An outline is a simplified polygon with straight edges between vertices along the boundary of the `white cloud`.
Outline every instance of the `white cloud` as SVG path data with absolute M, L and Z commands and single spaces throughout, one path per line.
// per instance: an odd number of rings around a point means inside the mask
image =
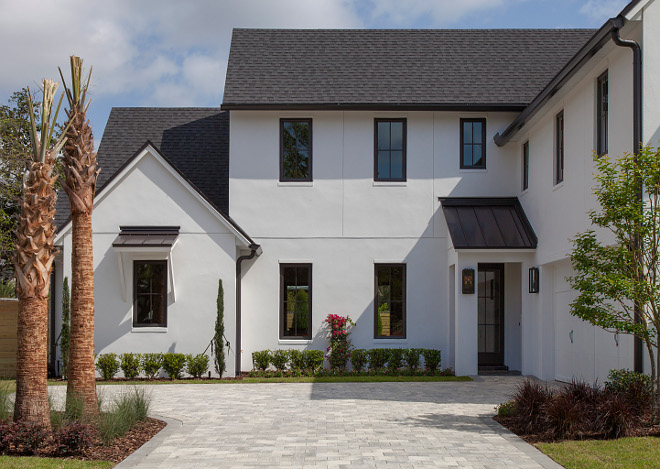
M 603 22 L 608 18 L 616 16 L 629 2 L 628 0 L 588 0 L 580 9 L 580 13 L 586 15 L 589 19 Z

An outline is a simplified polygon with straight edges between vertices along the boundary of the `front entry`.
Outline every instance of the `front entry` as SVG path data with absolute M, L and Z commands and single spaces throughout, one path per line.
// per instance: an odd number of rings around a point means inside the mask
M 479 264 L 478 271 L 478 366 L 504 366 L 504 264 Z

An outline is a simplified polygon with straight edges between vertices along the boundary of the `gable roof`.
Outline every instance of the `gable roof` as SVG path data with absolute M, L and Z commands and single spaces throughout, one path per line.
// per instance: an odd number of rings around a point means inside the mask
M 222 109 L 325 109 L 329 108 L 358 109 L 427 109 L 522 110 L 592 36 L 596 30 L 583 29 L 393 30 L 303 30 L 235 29 L 232 37 Z
M 101 191 L 114 175 L 133 157 L 143 148 L 146 142 L 152 142 L 158 151 L 218 210 L 227 216 L 229 205 L 229 115 L 217 108 L 112 108 L 98 151 L 98 160 L 101 170 L 97 184 L 97 194 Z M 69 217 L 70 212 L 68 199 L 63 190 L 58 195 L 57 210 L 55 220 L 57 228 L 63 226 Z

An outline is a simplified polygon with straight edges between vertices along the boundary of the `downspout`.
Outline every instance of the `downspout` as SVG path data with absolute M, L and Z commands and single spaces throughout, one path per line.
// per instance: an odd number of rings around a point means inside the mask
M 241 340 L 241 285 L 242 281 L 241 277 L 242 269 L 242 261 L 253 259 L 262 248 L 256 244 L 249 245 L 251 251 L 250 254 L 238 257 L 236 264 L 236 318 L 235 361 L 235 376 L 240 378 L 241 370 L 242 345 Z
M 615 44 L 620 47 L 626 47 L 632 49 L 633 55 L 633 153 L 636 157 L 640 153 L 642 142 L 642 57 L 640 45 L 634 41 L 621 39 L 619 26 L 612 30 L 612 38 Z M 634 339 L 634 370 L 641 373 L 643 372 L 643 343 L 641 338 L 636 335 Z M 641 323 L 642 319 L 640 307 L 637 303 L 634 306 L 634 318 L 636 323 Z M 643 189 L 641 183 L 638 188 L 637 201 L 640 206 L 643 202 Z M 642 240 L 636 239 L 634 249 L 638 249 Z

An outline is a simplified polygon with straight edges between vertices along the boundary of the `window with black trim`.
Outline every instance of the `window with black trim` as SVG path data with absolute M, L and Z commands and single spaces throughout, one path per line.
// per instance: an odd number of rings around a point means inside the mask
M 375 271 L 375 338 L 406 338 L 406 264 L 375 264 Z
M 312 119 L 280 119 L 280 181 L 284 182 L 291 181 L 312 181 Z
M 383 119 L 379 118 L 374 120 L 374 181 L 406 181 L 406 118 L 390 119 Z
M 608 72 L 606 71 L 597 79 L 597 120 L 596 124 L 597 130 L 597 155 L 602 156 L 608 153 Z
M 529 141 L 526 141 L 522 147 L 522 190 L 524 191 L 528 189 L 529 185 Z
M 460 169 L 486 169 L 486 118 L 462 118 L 460 121 L 461 134 L 460 139 Z
M 556 116 L 555 130 L 556 134 L 555 151 L 555 185 L 564 181 L 564 147 L 565 143 L 564 128 L 564 112 L 562 109 Z
M 280 292 L 281 297 L 280 316 L 280 339 L 311 339 L 312 299 L 312 264 L 280 264 Z
M 134 294 L 133 327 L 167 327 L 167 260 L 158 260 L 156 261 L 134 261 Z

